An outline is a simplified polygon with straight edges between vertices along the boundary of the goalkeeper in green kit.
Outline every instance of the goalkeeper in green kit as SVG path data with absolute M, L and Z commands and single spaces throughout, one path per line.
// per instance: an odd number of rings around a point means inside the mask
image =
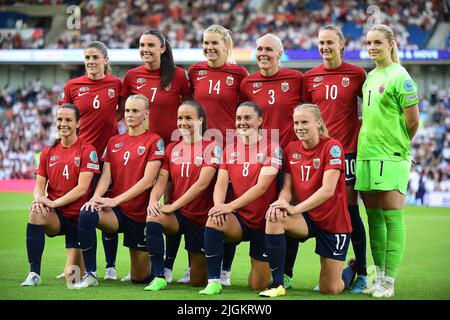
M 390 297 L 394 295 L 394 281 L 404 254 L 406 233 L 404 219 L 404 205 L 411 164 L 410 141 L 416 133 L 419 123 L 419 117 L 417 87 L 405 69 L 400 65 L 398 57 L 394 34 L 391 28 L 385 25 L 376 25 L 368 29 L 366 44 L 370 59 L 375 62 L 376 68 L 369 73 L 363 87 L 363 100 L 362 125 L 359 135 L 358 141 L 355 189 L 360 191 L 368 217 L 370 243 L 373 259 L 377 267 L 377 276 L 373 285 L 363 292 L 377 298 Z

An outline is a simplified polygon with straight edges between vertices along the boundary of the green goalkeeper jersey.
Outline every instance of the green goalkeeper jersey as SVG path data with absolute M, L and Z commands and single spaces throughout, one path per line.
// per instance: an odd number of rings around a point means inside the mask
M 396 63 L 393 63 L 384 69 L 374 69 L 368 75 L 363 86 L 362 125 L 359 135 L 358 141 L 357 156 L 358 160 L 411 160 L 410 139 L 407 131 L 404 110 L 402 109 L 418 104 L 417 86 L 404 67 Z

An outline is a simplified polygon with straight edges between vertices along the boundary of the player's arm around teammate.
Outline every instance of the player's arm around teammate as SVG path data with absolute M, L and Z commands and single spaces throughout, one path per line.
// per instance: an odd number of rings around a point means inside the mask
M 236 111 L 236 126 L 239 137 L 237 137 L 236 142 L 227 146 L 223 155 L 217 181 L 214 190 L 214 206 L 209 212 L 209 218 L 206 224 L 205 233 L 205 254 L 208 270 L 208 286 L 199 294 L 210 295 L 219 294 L 223 290 L 220 281 L 220 272 L 223 255 L 223 242 L 239 243 L 243 241 L 250 241 L 251 268 L 248 279 L 249 286 L 252 290 L 265 288 L 269 280 L 270 272 L 265 253 L 263 234 L 264 226 L 264 213 L 269 205 L 276 197 L 276 176 L 281 165 L 281 148 L 269 141 L 263 141 L 259 128 L 263 120 L 259 106 L 252 102 L 243 102 Z M 234 197 L 233 201 L 225 203 L 229 181 L 231 181 Z
M 299 141 L 291 142 L 287 147 L 285 153 L 286 158 L 285 175 L 280 199 L 272 203 L 266 214 L 266 248 L 272 273 L 273 282 L 267 290 L 260 293 L 260 296 L 269 297 L 282 296 L 286 294 L 283 283 L 284 257 L 286 253 L 284 238 L 286 232 L 293 237 L 304 239 L 316 237 L 316 252 L 320 257 L 321 266 L 320 277 L 320 289 L 321 293 L 337 294 L 342 292 L 352 281 L 355 271 L 353 265 L 342 271 L 350 238 L 351 227 L 345 194 L 344 160 L 342 147 L 338 141 L 328 137 L 327 130 L 317 105 L 305 104 L 296 108 L 293 115 L 294 129 Z M 291 196 L 292 189 L 300 203 L 294 207 L 288 201 Z
M 76 288 L 83 288 L 97 285 L 96 272 L 96 227 L 110 234 L 114 234 L 120 232 L 124 233 L 124 245 L 129 248 L 131 264 L 130 273 L 132 283 L 147 283 L 150 279 L 150 263 L 145 243 L 145 228 L 146 206 L 150 190 L 159 170 L 164 151 L 164 145 L 162 140 L 157 134 L 146 132 L 145 123 L 149 115 L 148 108 L 148 99 L 141 94 L 128 97 L 125 107 L 125 118 L 128 128 L 126 133 L 112 137 L 109 142 L 104 155 L 104 168 L 93 198 L 83 206 L 80 216 L 79 233 L 86 269 L 86 275 Z M 112 182 L 112 189 L 108 192 L 107 197 L 103 197 L 107 191 L 110 182 Z
M 22 286 L 32 286 L 40 284 L 41 262 L 45 240 L 45 234 L 51 237 L 59 235 L 65 235 L 67 252 L 67 266 L 77 266 L 80 273 L 84 271 L 83 260 L 79 248 L 77 227 L 80 207 L 89 197 L 92 192 L 91 181 L 94 174 L 99 172 L 98 158 L 94 147 L 78 138 L 77 133 L 80 123 L 80 112 L 73 104 L 64 104 L 57 109 L 56 116 L 56 127 L 59 138 L 53 145 L 44 149 L 40 156 L 39 164 L 36 170 L 37 177 L 33 194 L 34 200 L 31 206 L 27 229 L 27 250 L 30 267 L 30 272 Z M 65 270 L 67 279 L 76 270 Z
M 366 43 L 370 59 L 375 62 L 376 68 L 369 73 L 363 87 L 362 126 L 359 135 L 356 174 L 356 189 L 360 191 L 368 217 L 370 243 L 373 259 L 379 271 L 375 284 L 364 292 L 378 298 L 386 298 L 394 295 L 394 282 L 404 254 L 406 236 L 404 216 L 404 205 L 411 164 L 411 140 L 414 136 L 419 126 L 419 117 L 417 87 L 406 70 L 400 65 L 394 34 L 391 28 L 385 25 L 375 25 L 369 29 L 366 38 Z
M 144 290 L 151 291 L 158 291 L 167 288 L 167 282 L 164 277 L 164 267 L 163 263 L 164 247 L 163 233 L 167 235 L 173 235 L 184 234 L 186 249 L 189 253 L 191 265 L 190 273 L 191 285 L 196 286 L 203 286 L 206 282 L 206 268 L 203 250 L 204 226 L 206 222 L 208 212 L 213 204 L 212 196 L 213 186 L 212 182 L 216 174 L 220 162 L 221 148 L 210 141 L 204 140 L 202 135 L 206 129 L 207 121 L 204 109 L 198 102 L 189 99 L 180 105 L 177 119 L 178 129 L 182 137 L 182 141 L 172 143 L 168 146 L 163 164 L 158 179 L 150 196 L 147 219 L 147 246 L 152 262 L 155 278 Z M 162 205 L 159 201 L 168 184 L 169 178 L 172 182 L 172 187 L 170 198 L 165 200 L 166 204 Z

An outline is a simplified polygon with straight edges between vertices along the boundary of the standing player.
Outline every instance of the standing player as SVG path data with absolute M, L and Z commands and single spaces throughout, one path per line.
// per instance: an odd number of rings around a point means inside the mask
M 234 57 L 233 46 L 233 40 L 231 31 L 219 25 L 212 25 L 206 29 L 203 35 L 203 53 L 207 61 L 194 64 L 189 68 L 189 77 L 194 93 L 194 97 L 205 109 L 208 119 L 208 128 L 219 130 L 215 132 L 209 131 L 208 137 L 215 136 L 215 142 L 225 144 L 226 136 L 226 130 L 230 129 L 234 131 L 235 125 L 235 116 L 239 98 L 239 87 L 242 79 L 249 74 L 246 69 L 237 65 Z M 221 281 L 222 285 L 231 286 L 231 266 L 235 252 L 235 244 L 225 244 L 224 258 L 221 273 Z M 167 239 L 167 247 L 165 267 L 172 270 L 175 255 L 180 241 L 170 236 Z M 187 277 L 178 281 L 181 282 L 189 281 Z
M 269 130 L 273 129 L 279 131 L 279 141 L 281 148 L 285 148 L 289 142 L 295 140 L 295 135 L 292 129 L 292 117 L 294 108 L 301 102 L 303 76 L 301 72 L 280 67 L 280 63 L 283 52 L 283 48 L 281 40 L 276 36 L 272 34 L 266 34 L 257 40 L 256 58 L 260 70 L 248 76 L 242 81 L 240 89 L 241 96 L 240 101 L 254 101 L 260 106 L 264 117 L 263 128 Z M 298 249 L 298 241 L 286 235 L 287 248 L 285 278 L 286 288 L 291 288 L 293 273 L 293 268 Z M 281 185 L 282 177 L 282 172 L 279 178 L 279 185 Z
M 360 126 L 360 122 L 358 118 L 358 97 L 362 97 L 361 89 L 366 76 L 365 71 L 361 68 L 343 61 L 345 39 L 340 29 L 332 25 L 320 29 L 318 37 L 318 47 L 324 63 L 304 74 L 303 91 L 303 100 L 318 105 L 330 135 L 341 143 L 344 149 L 348 208 L 352 224 L 352 230 L 351 239 L 356 259 L 357 272 L 358 276 L 351 292 L 361 294 L 367 285 L 366 252 L 366 239 L 364 225 L 360 216 L 358 202 L 358 194 L 354 189 L 357 139 Z
M 286 294 L 283 277 L 284 264 L 286 251 L 285 240 L 285 232 L 293 236 L 305 240 L 312 237 L 316 238 L 316 252 L 320 257 L 321 266 L 320 277 L 320 293 L 338 294 L 350 285 L 355 273 L 354 267 L 350 266 L 342 271 L 350 240 L 351 226 L 350 218 L 347 209 L 347 200 L 345 192 L 345 181 L 343 148 L 337 140 L 328 137 L 328 133 L 318 107 L 311 104 L 303 104 L 295 109 L 293 117 L 294 127 L 298 140 L 290 143 L 285 150 L 286 161 L 284 181 L 278 200 L 271 205 L 266 215 L 266 248 L 272 274 L 273 282 L 268 289 L 259 294 L 265 297 L 278 297 Z M 300 204 L 294 206 L 289 203 L 292 198 L 292 188 Z
M 79 244 L 77 228 L 80 208 L 89 198 L 92 193 L 91 181 L 95 173 L 99 173 L 98 157 L 94 147 L 80 139 L 77 134 L 80 124 L 80 112 L 73 104 L 64 104 L 56 111 L 56 126 L 59 138 L 53 145 L 44 149 L 40 155 L 39 163 L 35 172 L 37 176 L 34 191 L 34 200 L 31 206 L 26 235 L 26 241 L 30 272 L 21 286 L 33 286 L 41 284 L 41 260 L 44 248 L 46 234 L 50 237 L 65 235 L 67 253 L 66 266 L 77 266 L 80 272 L 84 272 L 84 266 Z M 67 267 L 65 273 L 66 281 L 71 275 Z
M 363 292 L 378 298 L 385 297 L 390 297 L 394 295 L 394 281 L 404 253 L 405 239 L 404 205 L 411 164 L 410 142 L 416 133 L 419 125 L 419 117 L 417 87 L 406 70 L 400 65 L 394 34 L 391 28 L 385 25 L 375 25 L 368 30 L 366 43 L 369 56 L 376 64 L 376 68 L 369 73 L 363 87 L 363 99 L 362 126 L 359 134 L 356 173 L 356 188 L 361 193 L 368 217 L 370 242 L 373 259 L 380 272 L 374 285 Z
M 207 117 L 203 108 L 197 101 L 189 100 L 182 103 L 178 110 L 178 128 L 183 138 L 182 141 L 171 143 L 167 148 L 165 157 L 156 183 L 150 195 L 146 228 L 147 247 L 151 258 L 155 279 L 144 289 L 150 291 L 157 291 L 167 288 L 167 283 L 164 273 L 164 244 L 163 233 L 172 235 L 185 234 L 185 247 L 189 254 L 191 266 L 190 271 L 190 281 L 193 286 L 204 286 L 206 282 L 206 267 L 203 249 L 204 229 L 208 216 L 208 211 L 213 205 L 213 186 L 212 182 L 219 166 L 222 150 L 215 142 L 206 140 L 202 137 L 207 125 Z M 172 189 L 170 197 L 164 206 L 159 201 L 167 186 L 169 178 L 172 182 Z
M 102 155 L 110 138 L 118 132 L 117 120 L 120 120 L 123 116 L 123 112 L 118 108 L 122 83 L 120 79 L 109 74 L 110 68 L 109 63 L 109 59 L 106 46 L 102 42 L 96 41 L 92 41 L 87 44 L 84 51 L 84 61 L 86 74 L 80 77 L 69 80 L 66 84 L 61 98 L 58 104 L 73 103 L 80 109 L 80 138 L 93 145 L 96 149 L 98 155 Z M 106 260 L 106 266 L 105 279 L 116 280 L 116 275 L 115 262 L 116 258 L 118 239 L 117 235 L 113 235 L 102 233 L 102 237 Z M 94 189 L 98 179 L 99 175 L 94 178 Z
M 277 194 L 276 176 L 282 164 L 282 152 L 278 144 L 263 139 L 259 132 L 259 128 L 263 122 L 261 111 L 258 105 L 253 102 L 245 102 L 240 104 L 236 112 L 236 126 L 239 136 L 234 143 L 227 145 L 223 154 L 218 176 L 214 191 L 214 206 L 210 211 L 205 230 L 204 243 L 205 254 L 208 271 L 208 285 L 199 293 L 203 295 L 214 295 L 222 292 L 222 286 L 220 282 L 220 274 L 223 255 L 224 241 L 238 244 L 242 241 L 250 241 L 250 247 L 251 267 L 248 279 L 249 286 L 252 290 L 265 288 L 269 280 L 270 271 L 266 256 L 264 241 L 264 213 Z M 232 202 L 225 203 L 230 180 L 234 198 Z
M 139 42 L 139 53 L 144 64 L 127 72 L 124 77 L 121 95 L 124 99 L 133 94 L 142 94 L 148 98 L 149 102 L 151 116 L 149 119 L 149 132 L 157 134 L 162 137 L 166 145 L 170 143 L 172 133 L 177 128 L 176 124 L 177 110 L 182 101 L 191 98 L 191 91 L 187 72 L 174 64 L 171 46 L 164 36 L 157 30 L 150 29 L 144 32 L 141 36 Z
M 128 127 L 128 132 L 114 136 L 109 141 L 103 157 L 104 165 L 100 179 L 92 199 L 83 206 L 80 214 L 79 229 L 79 236 L 87 274 L 75 288 L 79 289 L 98 285 L 96 274 L 96 227 L 109 233 L 124 233 L 124 245 L 130 249 L 130 258 L 131 262 L 130 273 L 132 283 L 148 283 L 150 279 L 150 264 L 145 242 L 145 231 L 146 207 L 151 188 L 157 176 L 164 153 L 164 142 L 157 134 L 146 132 L 145 128 L 148 115 L 148 99 L 142 95 L 132 95 L 125 102 L 125 120 Z M 107 191 L 111 181 L 112 189 Z M 107 197 L 101 197 L 108 192 Z
M 173 59 L 172 49 L 169 43 L 161 32 L 157 30 L 149 29 L 142 34 L 139 41 L 139 53 L 144 64 L 127 72 L 124 78 L 123 88 L 121 93 L 122 97 L 127 97 L 131 94 L 143 94 L 149 99 L 150 109 L 152 116 L 149 120 L 149 131 L 156 133 L 163 138 L 165 145 L 170 144 L 172 134 L 177 128 L 176 122 L 177 114 L 177 110 L 182 101 L 191 98 L 191 90 L 188 76 L 186 71 L 176 66 Z M 179 240 L 168 241 L 169 249 L 169 263 L 166 269 L 167 281 L 172 282 L 172 272 L 173 262 L 179 244 Z

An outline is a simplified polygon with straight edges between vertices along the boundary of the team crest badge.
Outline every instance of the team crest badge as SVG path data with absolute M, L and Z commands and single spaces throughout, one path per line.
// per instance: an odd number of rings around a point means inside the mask
M 350 80 L 349 77 L 343 77 L 342 80 L 342 86 L 344 87 L 348 87 L 349 85 Z
M 281 89 L 283 92 L 287 92 L 289 89 L 289 83 L 287 82 L 283 82 L 281 85 Z
M 145 151 L 145 146 L 142 146 L 142 145 L 138 147 L 137 152 L 139 156 L 143 155 Z
M 74 158 L 74 163 L 76 167 L 79 167 L 80 165 L 80 156 L 79 158 L 78 156 Z
M 108 96 L 112 99 L 115 95 L 115 90 L 113 89 L 108 89 Z
M 227 76 L 226 80 L 226 84 L 229 86 L 233 85 L 234 81 L 234 78 L 231 76 Z
M 320 165 L 320 158 L 314 158 L 313 161 L 313 165 L 314 169 L 318 169 Z
M 385 87 L 383 83 L 379 88 L 379 93 L 382 93 L 380 94 L 384 93 L 385 89 Z
M 203 161 L 203 157 L 199 156 L 197 156 L 194 161 L 194 163 L 197 167 L 201 165 Z
M 138 78 L 137 81 L 138 84 L 142 84 L 146 82 L 146 79 L 144 78 Z

